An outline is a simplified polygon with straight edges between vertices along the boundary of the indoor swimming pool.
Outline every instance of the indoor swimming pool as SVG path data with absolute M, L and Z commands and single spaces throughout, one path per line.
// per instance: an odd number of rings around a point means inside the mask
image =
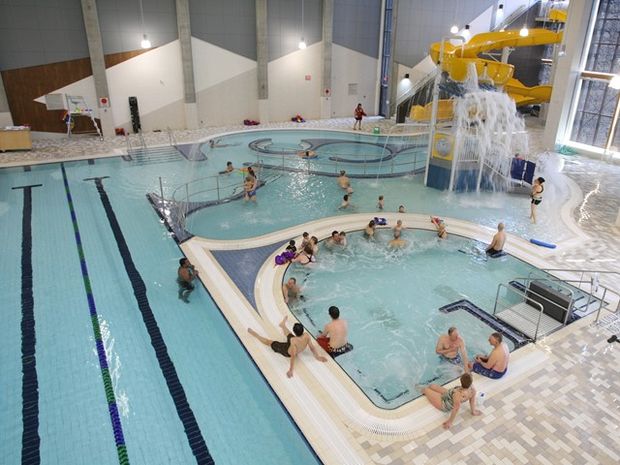
M 208 463 L 211 456 L 217 464 L 321 463 L 315 455 L 202 286 L 193 293 L 189 306 L 177 298 L 176 270 L 182 254 L 143 195 L 150 180 L 147 171 L 117 158 L 67 163 L 56 164 L 0 170 L 0 239 L 4 245 L 0 286 L 0 306 L 3 310 L 0 338 L 1 391 L 0 404 L 3 463 L 20 463 L 21 454 L 39 455 L 42 463 L 78 464 L 90 461 L 107 464 Z
M 326 309 L 335 304 L 349 324 L 349 341 L 354 345 L 354 350 L 335 359 L 376 406 L 387 409 L 395 409 L 421 395 L 414 388 L 415 384 L 445 383 L 459 376 L 463 369 L 441 360 L 435 352 L 437 338 L 455 325 L 465 341 L 469 357 L 489 352 L 488 336 L 497 329 L 462 308 L 448 312 L 439 310 L 464 298 L 490 315 L 493 311 L 498 284 L 529 276 L 534 267 L 509 255 L 494 259 L 486 257 L 483 244 L 456 236 L 446 241 L 440 241 L 432 231 L 408 230 L 402 234 L 408 244 L 403 250 L 391 250 L 386 246 L 392 231 L 380 230 L 376 242 L 367 241 L 361 232 L 347 234 L 349 242 L 344 250 L 338 247 L 332 251 L 322 245 L 316 264 L 309 267 L 289 266 L 284 280 L 294 276 L 302 288 L 303 300 L 290 304 L 291 311 L 315 336 L 330 319 Z M 515 341 L 507 337 L 506 341 L 512 351 L 515 347 Z

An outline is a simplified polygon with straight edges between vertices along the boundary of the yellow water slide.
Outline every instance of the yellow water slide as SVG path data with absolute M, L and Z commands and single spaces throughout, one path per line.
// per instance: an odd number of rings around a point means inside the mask
M 551 9 L 549 12 L 548 18 L 549 20 L 554 22 L 565 23 L 567 19 L 567 10 L 559 9 Z
M 448 42 L 444 42 L 442 69 L 450 74 L 451 79 L 458 81 L 464 81 L 467 77 L 468 69 L 470 62 L 475 65 L 479 77 L 483 77 L 491 79 L 495 85 L 503 86 L 515 101 L 518 106 L 549 101 L 551 93 L 551 86 L 537 86 L 529 88 L 513 78 L 514 66 L 510 64 L 479 58 L 479 54 L 493 50 L 500 50 L 506 47 L 512 48 L 552 44 L 562 42 L 562 33 L 540 28 L 529 30 L 528 36 L 522 37 L 518 30 L 482 33 L 474 36 L 464 45 L 454 45 Z M 413 107 L 410 115 L 414 120 L 425 121 L 431 118 L 427 107 Z M 430 55 L 435 63 L 439 62 L 441 51 L 441 42 L 430 44 Z M 447 110 L 452 105 L 440 102 L 440 106 Z

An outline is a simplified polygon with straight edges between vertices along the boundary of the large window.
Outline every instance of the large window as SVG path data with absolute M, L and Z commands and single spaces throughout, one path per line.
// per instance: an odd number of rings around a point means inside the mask
M 609 86 L 610 79 L 620 72 L 620 0 L 600 0 L 590 45 L 585 65 L 581 78 L 579 100 L 577 105 L 570 139 L 575 142 L 593 146 L 607 150 L 612 149 L 618 152 L 617 145 L 620 141 L 620 136 L 616 122 L 620 114 L 619 107 L 619 91 Z

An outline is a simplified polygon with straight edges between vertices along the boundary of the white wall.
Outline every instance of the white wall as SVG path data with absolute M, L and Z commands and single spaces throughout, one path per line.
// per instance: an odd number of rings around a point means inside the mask
M 269 88 L 269 113 L 271 121 L 287 121 L 298 113 L 307 119 L 315 119 L 320 118 L 320 110 L 322 51 L 322 42 L 313 44 L 304 50 L 299 50 L 272 61 L 268 64 Z M 305 79 L 306 74 L 310 76 L 310 80 Z
M 377 59 L 342 46 L 333 43 L 332 48 L 332 117 L 352 117 L 355 106 L 360 102 L 369 114 L 373 112 L 378 83 L 376 72 L 378 63 Z M 357 83 L 357 95 L 348 95 L 348 87 L 350 83 Z

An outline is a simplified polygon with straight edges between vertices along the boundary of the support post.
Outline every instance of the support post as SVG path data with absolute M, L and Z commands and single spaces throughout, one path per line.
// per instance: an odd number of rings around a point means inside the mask
M 105 62 L 102 44 L 102 39 L 99 25 L 97 9 L 95 0 L 81 0 L 83 18 L 87 39 L 97 101 L 92 103 L 99 104 L 100 98 L 107 98 L 110 105 L 106 106 L 99 106 L 99 118 L 101 123 L 103 136 L 108 137 L 114 136 L 114 121 L 111 106 L 113 103 L 110 99 L 106 74 Z
M 257 76 L 259 121 L 266 124 L 270 120 L 269 113 L 269 97 L 268 74 L 268 34 L 267 11 L 267 0 L 256 0 L 256 36 L 257 58 Z
M 323 120 L 332 117 L 331 106 L 332 70 L 332 50 L 333 28 L 333 0 L 323 0 L 323 15 L 322 52 L 322 85 L 320 97 L 320 115 Z
M 195 89 L 193 59 L 191 43 L 191 27 L 189 9 L 189 0 L 176 0 L 176 10 L 178 33 L 181 51 L 181 57 L 184 89 L 185 119 L 187 129 L 197 129 L 199 125 L 197 102 Z

